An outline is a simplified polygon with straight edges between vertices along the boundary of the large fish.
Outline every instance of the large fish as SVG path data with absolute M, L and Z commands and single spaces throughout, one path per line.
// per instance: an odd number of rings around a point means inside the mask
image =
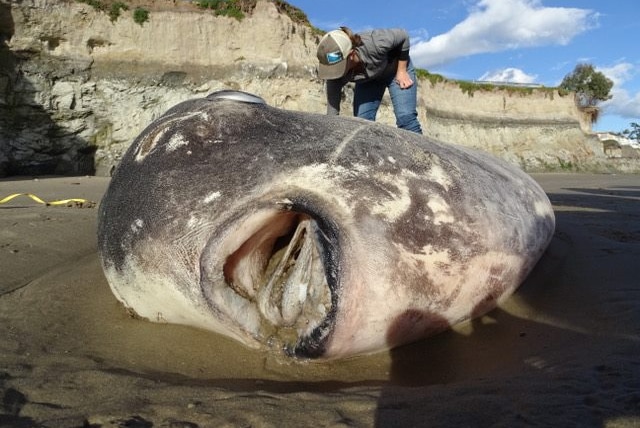
M 148 126 L 130 147 L 115 172 L 100 207 L 98 238 L 101 258 L 106 277 L 118 300 L 139 316 L 149 320 L 190 325 L 227 335 L 249 346 L 306 358 L 336 358 L 379 351 L 426 337 L 462 321 L 484 314 L 515 290 L 542 255 L 554 232 L 554 215 L 546 194 L 531 178 L 516 167 L 476 150 L 442 143 L 406 131 L 358 119 L 288 111 L 268 106 L 261 98 L 243 92 L 223 91 L 179 104 Z

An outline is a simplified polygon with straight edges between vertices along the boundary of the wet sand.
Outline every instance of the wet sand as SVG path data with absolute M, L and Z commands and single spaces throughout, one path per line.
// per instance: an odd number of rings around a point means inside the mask
M 97 208 L 47 207 L 21 197 L 0 207 L 0 426 L 112 427 L 305 426 L 640 426 L 640 175 L 539 174 L 534 177 L 548 193 L 556 212 L 558 228 L 547 252 L 534 271 L 512 298 L 486 316 L 424 341 L 376 355 L 329 363 L 285 363 L 245 348 L 228 339 L 192 328 L 152 323 L 131 318 L 112 295 L 102 273 L 95 248 Z M 76 177 L 0 180 L 0 197 L 19 192 L 31 192 L 46 200 L 84 198 L 98 202 L 109 181 L 103 177 Z

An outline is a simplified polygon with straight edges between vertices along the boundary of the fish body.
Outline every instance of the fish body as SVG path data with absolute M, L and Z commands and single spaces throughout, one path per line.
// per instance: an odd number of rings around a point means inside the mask
M 269 106 L 259 97 L 241 92 L 223 91 L 179 104 L 152 123 L 137 137 L 118 166 L 100 205 L 98 235 L 99 252 L 107 280 L 117 299 L 139 316 L 154 321 L 191 325 L 229 336 L 250 347 L 271 350 L 299 358 L 338 358 L 375 352 L 427 337 L 458 323 L 485 314 L 513 292 L 536 264 L 553 236 L 555 220 L 549 200 L 538 184 L 520 169 L 479 151 L 435 141 L 420 135 L 361 119 L 288 111 Z

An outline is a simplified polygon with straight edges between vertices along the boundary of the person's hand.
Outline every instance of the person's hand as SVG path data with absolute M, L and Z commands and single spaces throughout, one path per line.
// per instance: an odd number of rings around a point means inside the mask
M 407 89 L 411 87 L 414 83 L 414 82 L 406 71 L 402 71 L 398 70 L 395 79 L 401 89 Z

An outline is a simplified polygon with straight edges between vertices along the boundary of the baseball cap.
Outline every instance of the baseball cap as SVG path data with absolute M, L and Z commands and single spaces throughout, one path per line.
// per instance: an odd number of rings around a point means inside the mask
M 322 79 L 336 79 L 342 77 L 345 73 L 347 65 L 347 57 L 352 48 L 352 43 L 348 35 L 343 30 L 333 30 L 324 35 L 320 41 L 317 50 L 317 55 L 319 62 L 318 77 Z

